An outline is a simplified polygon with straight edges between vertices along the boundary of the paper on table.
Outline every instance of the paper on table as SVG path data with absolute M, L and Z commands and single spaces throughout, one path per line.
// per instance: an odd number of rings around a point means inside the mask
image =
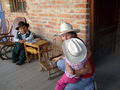
M 26 43 L 33 43 L 37 41 L 35 40 L 28 40 L 30 41 L 26 41 Z

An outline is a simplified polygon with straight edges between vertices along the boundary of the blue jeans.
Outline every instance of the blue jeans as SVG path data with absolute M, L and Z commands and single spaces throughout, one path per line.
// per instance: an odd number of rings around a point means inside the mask
M 65 90 L 94 90 L 94 83 L 93 85 L 94 76 L 92 76 L 88 78 L 80 78 L 80 81 L 76 83 L 72 84 L 67 84 L 67 87 L 66 85 Z M 65 71 L 65 60 L 62 59 L 58 61 L 57 64 L 58 68 L 62 71 Z

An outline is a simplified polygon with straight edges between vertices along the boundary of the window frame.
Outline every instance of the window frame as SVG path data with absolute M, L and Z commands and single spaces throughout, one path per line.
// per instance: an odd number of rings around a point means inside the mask
M 22 13 L 26 13 L 26 0 L 9 0 L 10 8 L 10 12 L 15 13 L 15 12 L 18 13 L 16 12 Z

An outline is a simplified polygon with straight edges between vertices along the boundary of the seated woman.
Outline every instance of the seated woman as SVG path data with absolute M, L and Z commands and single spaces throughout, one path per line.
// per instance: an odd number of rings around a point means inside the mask
M 12 57 L 13 63 L 16 63 L 17 65 L 21 65 L 25 63 L 26 57 L 24 47 L 24 42 L 29 41 L 33 39 L 33 35 L 31 31 L 28 29 L 29 25 L 28 23 L 25 23 L 21 21 L 18 23 L 18 27 L 15 29 L 18 30 L 16 35 L 14 37 L 15 45 L 12 52 Z
M 92 57 L 88 55 L 88 59 L 83 69 L 79 70 L 75 70 L 75 71 L 69 69 L 69 72 L 73 72 L 77 74 L 79 77 L 80 75 L 80 79 L 77 83 L 71 84 L 67 84 L 67 87 L 66 85 L 65 90 L 94 90 L 93 79 L 94 81 L 94 69 L 92 61 Z M 65 71 L 65 60 L 63 59 L 61 59 L 57 61 L 57 65 L 58 67 L 61 71 Z
M 73 72 L 78 76 L 80 76 L 80 80 L 76 83 L 72 84 L 67 84 L 64 90 L 94 90 L 93 79 L 94 81 L 94 69 L 91 59 L 92 59 L 91 54 L 92 53 L 88 52 L 87 61 L 84 66 L 85 67 L 79 70 L 73 70 L 69 68 L 68 69 L 67 71 L 70 73 Z M 78 30 L 74 30 L 71 24 L 67 23 L 63 23 L 62 25 L 61 23 L 61 35 L 60 33 L 61 38 L 63 41 L 73 38 L 78 38 L 77 36 L 77 32 L 79 32 Z M 57 62 L 57 65 L 60 70 L 65 71 L 65 63 L 64 56 L 60 56 L 55 58 L 54 57 L 53 62 Z

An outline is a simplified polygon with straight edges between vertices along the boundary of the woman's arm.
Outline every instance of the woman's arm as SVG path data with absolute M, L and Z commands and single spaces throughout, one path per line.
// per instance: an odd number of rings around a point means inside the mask
M 79 70 L 74 70 L 68 65 L 66 65 L 66 69 L 68 73 L 69 72 L 71 74 L 76 74 L 77 76 L 84 75 L 90 73 L 92 73 L 92 69 L 89 61 L 87 61 L 84 67 L 85 68 L 83 68 Z
M 70 73 L 70 74 L 74 74 L 74 70 L 72 70 L 71 66 L 67 63 L 65 63 L 65 67 L 66 71 Z
M 91 53 L 92 52 L 88 51 L 88 56 L 87 54 L 88 62 L 87 60 L 83 68 L 79 70 L 73 70 L 72 68 L 68 68 L 68 72 L 72 74 L 76 74 L 77 76 L 84 75 L 90 73 L 92 73 L 92 69 L 91 64 L 89 60 L 90 56 L 91 58 Z
M 64 57 L 63 55 L 56 57 L 52 59 L 53 64 L 54 63 L 61 59 L 61 58 L 65 58 Z
M 92 73 L 92 69 L 89 61 L 87 61 L 84 67 L 85 68 L 83 68 L 79 70 L 75 70 L 75 72 L 74 73 L 79 76 L 80 75 L 84 75 L 90 73 Z
M 87 60 L 88 58 L 88 60 L 85 64 L 84 68 L 83 68 L 79 70 L 75 70 L 75 74 L 80 75 L 84 75 L 90 73 L 92 73 L 92 69 L 91 64 L 89 60 L 91 58 L 91 54 L 92 55 L 90 50 L 88 50 Z

